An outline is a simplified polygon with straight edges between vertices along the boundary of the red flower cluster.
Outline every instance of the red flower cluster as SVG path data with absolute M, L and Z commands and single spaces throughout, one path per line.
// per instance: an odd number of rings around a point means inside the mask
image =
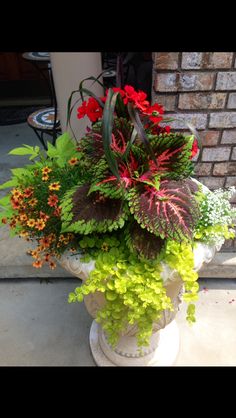
M 80 119 L 87 115 L 89 119 L 93 122 L 95 122 L 100 118 L 102 117 L 102 109 L 98 103 L 94 98 L 88 98 L 90 99 L 86 102 L 85 100 L 82 104 L 83 105 L 78 108 L 78 116 L 77 114 L 78 119 Z
M 126 85 L 123 89 L 115 87 L 112 90 L 115 92 L 119 92 L 123 100 L 124 105 L 126 105 L 130 102 L 145 115 L 149 116 L 150 121 L 154 123 L 154 124 L 158 124 L 163 118 L 164 108 L 160 105 L 156 103 L 151 106 L 147 98 L 147 94 L 142 91 L 136 91 L 132 86 Z M 91 122 L 95 122 L 102 117 L 102 109 L 98 102 L 93 98 L 89 98 L 88 101 L 84 101 L 81 106 L 77 109 L 78 113 L 77 116 L 79 120 L 87 115 Z M 101 101 L 105 103 L 108 95 L 108 89 L 106 92 L 106 96 L 101 98 Z

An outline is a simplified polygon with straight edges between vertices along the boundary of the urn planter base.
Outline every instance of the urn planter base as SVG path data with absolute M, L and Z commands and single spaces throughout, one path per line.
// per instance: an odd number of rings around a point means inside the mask
M 136 338 L 133 336 L 126 336 L 121 338 L 115 350 L 112 349 L 107 342 L 105 335 L 98 323 L 94 320 L 91 327 L 89 336 L 90 346 L 94 360 L 98 366 L 169 366 L 173 365 L 177 357 L 179 350 L 179 331 L 175 319 L 163 329 L 153 334 L 150 341 L 150 346 L 143 349 L 143 354 L 139 354 L 136 343 Z

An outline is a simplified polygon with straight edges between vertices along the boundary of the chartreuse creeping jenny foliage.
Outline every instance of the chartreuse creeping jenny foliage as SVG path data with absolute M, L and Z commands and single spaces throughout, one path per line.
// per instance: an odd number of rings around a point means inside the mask
M 97 291 L 104 293 L 104 305 L 97 313 L 96 319 L 107 333 L 110 342 L 114 347 L 122 332 L 129 326 L 137 327 L 137 340 L 140 347 L 148 345 L 154 322 L 160 320 L 164 311 L 174 309 L 162 278 L 162 262 L 166 263 L 177 271 L 183 282 L 185 290 L 182 298 L 188 303 L 187 320 L 193 322 L 198 289 L 197 274 L 194 270 L 193 248 L 197 240 L 211 243 L 223 238 L 231 238 L 234 214 L 230 207 L 229 200 L 232 193 L 220 191 L 204 193 L 190 177 L 194 169 L 192 158 L 197 152 L 198 146 L 194 135 L 186 135 L 171 132 L 169 127 L 160 127 L 159 122 L 164 122 L 162 106 L 155 104 L 151 107 L 144 92 L 137 92 L 130 86 L 120 89 L 109 89 L 105 98 L 96 99 L 93 93 L 87 102 L 83 97 L 90 92 L 82 87 L 83 81 L 79 88 L 83 102 L 78 109 L 78 118 L 88 116 L 93 125 L 77 143 L 67 132 L 59 137 L 54 146 L 48 143 L 48 151 L 26 145 L 11 151 L 11 155 L 29 155 L 30 164 L 12 170 L 12 178 L 0 187 L 0 189 L 11 188 L 10 192 L 0 200 L 3 210 L 0 216 L 1 224 L 9 224 L 12 233 L 37 243 L 37 247 L 30 252 L 34 260 L 33 264 L 37 269 L 47 262 L 51 268 L 55 268 L 54 257 L 58 258 L 67 249 L 82 256 L 84 262 L 95 259 L 95 268 L 84 283 L 69 295 L 69 302 L 82 301 L 84 296 Z M 72 112 L 69 105 L 68 116 Z

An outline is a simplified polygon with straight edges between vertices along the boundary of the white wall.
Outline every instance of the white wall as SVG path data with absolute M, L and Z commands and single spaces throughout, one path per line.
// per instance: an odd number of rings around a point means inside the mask
M 55 87 L 62 130 L 64 133 L 66 130 L 67 104 L 72 91 L 78 89 L 80 81 L 87 77 L 92 76 L 96 77 L 102 72 L 101 53 L 97 52 L 93 53 L 88 52 L 88 53 L 81 52 L 77 53 L 65 52 L 50 52 L 52 69 Z M 89 120 L 86 116 L 84 119 L 77 119 L 77 107 L 81 104 L 81 100 L 75 107 L 71 119 L 71 124 L 77 138 L 78 140 L 85 132 L 86 126 L 90 126 Z M 91 87 L 91 81 L 84 83 L 84 87 L 87 87 L 99 96 L 103 96 L 103 88 L 97 83 Z M 77 93 L 76 93 L 72 105 L 81 96 Z

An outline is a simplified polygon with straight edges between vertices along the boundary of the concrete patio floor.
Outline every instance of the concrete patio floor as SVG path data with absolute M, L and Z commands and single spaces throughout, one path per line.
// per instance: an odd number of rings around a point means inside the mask
M 89 347 L 89 331 L 92 320 L 87 312 L 83 303 L 67 304 L 67 294 L 78 285 L 79 281 L 73 278 L 63 279 L 51 279 L 49 284 L 31 279 L 5 279 L 0 281 L 0 366 L 95 366 Z M 182 304 L 176 318 L 180 333 L 180 351 L 174 366 L 236 366 L 236 329 L 235 325 L 236 313 L 236 280 L 200 279 L 201 290 L 199 300 L 196 305 L 197 322 L 190 327 L 185 319 L 186 304 Z

